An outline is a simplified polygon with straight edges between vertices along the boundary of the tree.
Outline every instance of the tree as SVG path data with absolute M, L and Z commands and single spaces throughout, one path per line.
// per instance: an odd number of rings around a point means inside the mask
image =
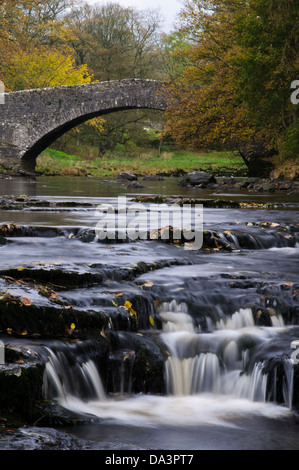
M 139 11 L 133 8 L 125 8 L 118 4 L 112 3 L 92 6 L 86 3 L 74 9 L 64 18 L 73 35 L 69 43 L 75 52 L 77 65 L 86 64 L 96 80 L 105 81 L 127 78 L 161 78 L 161 56 L 159 48 L 160 40 L 160 16 L 158 11 L 152 10 Z M 80 142 L 87 140 L 101 148 L 101 154 L 107 150 L 113 149 L 117 144 L 123 145 L 137 136 L 133 131 L 133 124 L 140 134 L 143 134 L 143 124 L 151 115 L 150 110 L 139 113 L 133 110 L 126 112 L 118 113 L 105 117 L 104 132 L 100 132 L 85 125 L 79 127 Z M 86 132 L 86 139 L 83 137 Z
M 65 51 L 58 49 L 41 47 L 32 49 L 22 50 L 15 51 L 5 72 L 5 78 L 8 88 L 13 91 L 36 88 L 43 88 L 55 86 L 70 85 L 87 83 L 91 82 L 92 78 L 89 74 L 86 65 L 76 66 L 74 58 L 69 54 L 69 50 Z
M 3 51 L 0 67 L 0 74 L 8 89 L 12 91 L 23 89 L 35 88 L 80 83 L 89 83 L 91 78 L 86 66 L 76 67 L 74 62 L 73 51 L 67 44 L 73 33 L 66 28 L 61 16 L 66 9 L 72 5 L 72 0 L 48 0 L 41 2 L 34 0 L 23 0 L 19 2 L 11 1 L 3 2 L 0 7 L 0 46 Z
M 104 5 L 92 6 L 85 4 L 73 10 L 65 17 L 74 38 L 70 42 L 76 53 L 78 64 L 86 63 L 96 79 L 102 81 L 125 78 L 150 78 L 159 73 L 161 67 L 157 63 L 158 52 L 160 20 L 158 12 L 154 10 L 137 11 L 133 8 L 125 8 L 118 4 L 108 3 Z
M 0 79 L 4 81 L 9 91 L 34 88 L 88 83 L 92 80 L 112 80 L 126 78 L 161 78 L 161 64 L 159 48 L 160 30 L 160 17 L 158 12 L 154 10 L 139 11 L 133 8 L 126 8 L 114 3 L 90 6 L 87 2 L 78 7 L 73 0 L 46 0 L 42 3 L 38 0 L 8 0 L 0 3 L 0 45 L 2 52 L 0 67 Z M 87 141 L 104 149 L 115 146 L 118 138 L 123 143 L 133 135 L 132 128 L 134 122 L 142 132 L 142 122 L 152 114 L 148 111 L 138 114 L 134 110 L 123 114 L 119 113 L 105 120 L 91 121 L 70 132 L 71 140 L 75 136 L 78 143 Z M 58 143 L 67 142 L 67 136 Z
M 289 88 L 298 68 L 298 58 L 296 52 L 298 45 L 298 18 L 295 0 L 186 0 L 182 11 L 180 32 L 189 42 L 190 48 L 186 50 L 186 61 L 190 62 L 172 82 L 169 88 L 170 94 L 169 106 L 167 114 L 168 128 L 180 144 L 192 143 L 193 147 L 216 146 L 239 149 L 252 172 L 258 170 L 262 175 L 263 163 L 265 172 L 269 171 L 268 160 L 260 158 L 257 162 L 256 156 L 268 156 L 279 151 L 279 137 L 284 134 L 290 123 L 296 121 L 296 110 L 291 106 Z

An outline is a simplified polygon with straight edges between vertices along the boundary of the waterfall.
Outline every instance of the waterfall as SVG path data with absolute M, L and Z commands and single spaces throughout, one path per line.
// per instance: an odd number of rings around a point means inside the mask
M 293 401 L 293 387 L 294 373 L 294 369 L 292 361 L 290 359 L 286 359 L 284 362 L 284 366 L 285 378 L 283 385 L 283 392 L 284 400 L 286 404 L 289 409 L 292 409 Z
M 245 309 L 241 309 L 233 314 L 230 318 L 223 319 L 219 320 L 216 324 L 216 328 L 219 329 L 230 329 L 234 330 L 249 326 L 254 326 L 254 321 L 252 313 L 252 311 L 249 307 Z
M 239 400 L 246 400 L 253 405 L 267 404 L 269 399 L 275 402 L 277 397 L 281 397 L 286 408 L 291 409 L 293 397 L 293 363 L 287 359 L 283 361 L 283 379 L 279 382 L 280 388 L 276 388 L 277 366 L 268 369 L 268 362 L 260 357 L 259 351 L 260 345 L 266 343 L 267 339 L 277 334 L 275 326 L 262 329 L 255 327 L 252 312 L 249 308 L 239 310 L 229 317 L 224 317 L 215 324 L 213 331 L 203 332 L 195 324 L 186 304 L 173 301 L 160 305 L 159 312 L 162 323 L 161 341 L 168 354 L 168 358 L 165 362 L 165 377 L 166 399 L 171 408 L 171 403 L 181 403 L 180 414 L 188 403 L 206 403 L 211 413 L 214 407 L 235 403 L 240 405 Z M 133 370 L 134 356 L 132 358 L 129 383 L 125 385 L 124 360 L 119 371 L 120 394 L 122 399 L 116 398 L 111 390 L 106 395 L 96 362 L 87 354 L 81 356 L 78 362 L 76 356 L 77 348 L 72 353 L 69 346 L 63 345 L 54 349 L 46 348 L 48 359 L 46 363 L 44 379 L 44 394 L 47 399 L 55 400 L 64 407 L 75 410 L 113 419 L 116 412 L 118 421 L 127 418 L 134 422 L 144 418 L 144 406 L 150 398 L 145 394 L 144 403 L 139 394 L 136 398 L 131 393 L 131 375 Z M 148 411 L 148 421 L 161 418 Z M 271 399 L 269 397 L 270 373 L 272 378 Z M 193 422 L 196 417 L 189 413 L 189 422 Z M 155 397 L 155 406 L 159 408 L 158 397 Z M 137 415 L 131 416 L 130 406 Z M 202 419 L 202 409 L 198 419 Z M 175 418 L 168 416 L 169 421 Z
M 256 333 L 252 311 L 250 308 L 241 309 L 228 318 L 223 318 L 216 323 L 215 334 L 204 334 L 194 328 L 192 319 L 185 304 L 180 305 L 173 302 L 162 304 L 160 314 L 163 324 L 162 338 L 169 351 L 169 356 L 165 365 L 165 376 L 167 393 L 171 395 L 191 395 L 203 393 L 222 394 L 227 396 L 261 402 L 267 402 L 267 390 L 268 376 L 265 372 L 265 361 L 256 362 L 250 371 L 245 372 L 249 357 L 249 352 L 242 339 L 252 331 Z M 283 393 L 285 405 L 290 408 L 292 403 L 293 375 L 293 367 L 291 361 L 284 361 L 285 376 Z M 279 317 L 277 321 L 273 321 L 273 326 L 283 326 Z
M 55 352 L 49 348 L 46 348 L 48 356 L 48 360 L 46 364 L 44 376 L 44 396 L 49 399 L 54 399 L 61 403 L 67 402 L 69 396 L 76 396 L 83 399 L 84 398 L 94 399 L 102 401 L 106 399 L 106 396 L 100 376 L 95 363 L 91 360 L 82 363 L 82 365 L 77 364 L 71 365 L 63 351 Z
M 218 391 L 220 374 L 220 368 L 219 361 L 216 355 L 212 353 L 203 353 L 197 354 L 198 344 L 198 335 L 193 325 L 193 320 L 187 312 L 187 306 L 184 304 L 177 304 L 174 302 L 162 304 L 162 308 L 160 315 L 163 322 L 163 332 L 162 337 L 169 350 L 170 355 L 165 364 L 165 373 L 167 393 L 177 395 L 190 395 L 206 391 Z

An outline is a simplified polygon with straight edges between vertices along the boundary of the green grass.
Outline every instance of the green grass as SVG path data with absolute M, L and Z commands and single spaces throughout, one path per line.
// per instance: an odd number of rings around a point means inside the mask
M 84 159 L 75 155 L 68 155 L 63 152 L 51 149 L 47 149 L 38 157 L 36 170 L 41 173 L 48 175 L 62 175 L 83 176 L 88 174 L 95 176 L 115 176 L 121 171 L 128 171 L 139 175 L 172 174 L 179 170 L 183 170 L 189 172 L 200 169 L 219 174 L 237 171 L 247 171 L 244 163 L 238 153 L 226 151 L 213 151 L 202 153 L 189 152 L 185 151 L 162 152 L 161 157 L 158 156 L 156 151 L 140 151 L 140 153 L 110 152 L 106 154 L 104 158 Z

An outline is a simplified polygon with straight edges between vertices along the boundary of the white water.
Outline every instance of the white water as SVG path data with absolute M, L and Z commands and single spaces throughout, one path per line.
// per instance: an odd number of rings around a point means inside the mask
M 202 393 L 224 394 L 225 396 L 246 399 L 253 401 L 266 402 L 266 396 L 267 377 L 263 372 L 263 363 L 257 363 L 250 375 L 243 372 L 246 365 L 247 351 L 241 349 L 240 345 L 244 335 L 255 332 L 254 321 L 251 309 L 241 309 L 225 320 L 222 319 L 215 325 L 220 334 L 214 334 L 204 335 L 194 329 L 191 317 L 187 313 L 181 314 L 182 307 L 186 312 L 186 306 L 176 306 L 175 301 L 170 304 L 164 304 L 160 315 L 164 322 L 164 330 L 163 339 L 170 351 L 170 356 L 166 362 L 166 380 L 168 394 L 179 395 L 190 395 Z M 210 349 L 206 352 L 200 352 L 200 349 Z
M 64 356 L 58 356 L 49 350 L 49 361 L 46 366 L 45 389 L 46 394 L 55 392 L 55 399 L 65 408 L 81 413 L 96 416 L 111 423 L 145 427 L 168 426 L 179 426 L 218 425 L 232 427 L 238 426 L 238 422 L 241 418 L 255 416 L 274 418 L 290 416 L 292 381 L 292 363 L 286 363 L 286 380 L 284 391 L 286 406 L 279 406 L 273 403 L 267 403 L 265 399 L 266 395 L 267 375 L 263 374 L 263 363 L 256 363 L 250 375 L 242 372 L 247 362 L 247 350 L 240 350 L 240 344 L 244 336 L 250 334 L 266 341 L 269 336 L 277 334 L 275 328 L 259 329 L 254 326 L 251 309 L 244 309 L 237 312 L 228 320 L 217 323 L 215 331 L 209 334 L 202 333 L 194 328 L 192 318 L 188 314 L 186 306 L 174 303 L 163 304 L 160 313 L 163 323 L 163 332 L 161 336 L 169 351 L 169 357 L 165 365 L 165 375 L 167 387 L 167 396 L 146 395 L 109 397 L 105 394 L 100 376 L 93 362 L 89 361 L 76 369 L 76 373 L 80 375 L 80 380 L 75 380 L 65 368 Z M 78 382 L 93 390 L 92 397 L 88 400 L 81 398 Z

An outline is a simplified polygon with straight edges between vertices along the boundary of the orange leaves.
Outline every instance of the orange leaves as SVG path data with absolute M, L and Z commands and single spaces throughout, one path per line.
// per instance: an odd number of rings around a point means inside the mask
M 20 299 L 21 305 L 28 306 L 32 305 L 32 301 L 29 299 L 25 297 L 24 297 Z
M 222 0 L 220 9 L 218 0 L 187 1 L 181 12 L 181 27 L 177 33 L 179 39 L 176 43 L 177 47 L 184 44 L 184 39 L 189 41 L 190 48 L 182 47 L 180 53 L 176 52 L 176 56 L 180 58 L 180 67 L 178 76 L 170 78 L 166 128 L 180 145 L 190 144 L 194 148 L 201 148 L 213 144 L 232 146 L 250 143 L 252 139 L 263 139 L 266 145 L 273 145 L 273 141 L 280 139 L 277 131 L 284 132 L 281 121 L 283 115 L 291 120 L 290 109 L 285 100 L 285 93 L 292 76 L 296 75 L 296 55 L 283 60 L 286 50 L 285 44 L 293 44 L 296 19 L 295 2 L 287 7 L 282 17 L 279 12 L 278 1 L 274 5 L 264 0 L 256 2 L 238 2 Z M 272 13 L 277 23 L 272 24 Z

